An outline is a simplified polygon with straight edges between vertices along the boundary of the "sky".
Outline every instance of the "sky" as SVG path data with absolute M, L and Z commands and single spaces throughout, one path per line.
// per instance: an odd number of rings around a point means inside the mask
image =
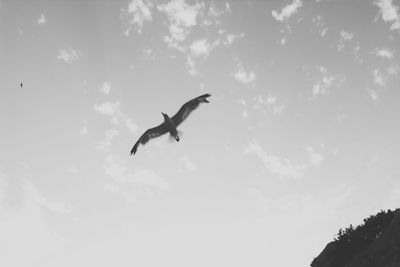
M 253 266 L 298 267 L 307 266 L 337 234 L 339 229 L 362 223 L 363 219 L 383 209 L 399 209 L 400 197 L 400 91 L 400 0 L 353 0 L 212 1 L 192 0 L 72 0 L 0 0 L 0 266 L 20 267 L 199 266 Z M 211 93 L 210 103 L 200 105 L 179 128 L 183 133 L 180 142 L 170 142 L 167 135 L 152 140 L 130 157 L 130 149 L 145 130 L 163 122 L 162 112 L 173 116 L 184 102 L 205 93 Z

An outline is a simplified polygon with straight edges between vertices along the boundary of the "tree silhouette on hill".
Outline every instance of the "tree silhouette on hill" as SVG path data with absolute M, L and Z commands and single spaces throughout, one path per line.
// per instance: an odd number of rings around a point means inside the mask
M 310 266 L 316 267 L 320 266 L 343 267 L 353 258 L 353 256 L 367 249 L 375 240 L 379 239 L 384 231 L 392 221 L 399 209 L 392 211 L 390 209 L 386 211 L 382 210 L 376 214 L 364 219 L 362 224 L 356 227 L 352 225 L 344 229 L 340 229 L 333 242 L 329 243 L 322 253 L 318 257 L 314 259 Z M 330 263 L 328 265 L 321 265 L 322 260 Z

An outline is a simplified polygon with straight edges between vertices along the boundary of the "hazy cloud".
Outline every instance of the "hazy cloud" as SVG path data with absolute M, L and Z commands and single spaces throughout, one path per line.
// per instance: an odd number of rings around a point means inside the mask
M 110 93 L 111 89 L 111 84 L 109 82 L 105 81 L 100 87 L 100 90 L 103 94 L 108 95 Z
M 270 171 L 279 175 L 283 177 L 298 178 L 302 176 L 304 171 L 308 167 L 304 164 L 294 164 L 290 162 L 287 158 L 281 158 L 277 156 L 267 154 L 261 146 L 257 142 L 252 142 L 245 148 L 245 154 L 252 153 L 258 156 L 264 164 L 265 167 Z
M 375 55 L 379 57 L 388 59 L 392 59 L 393 55 L 392 51 L 390 51 L 390 50 L 386 48 L 381 48 L 383 49 L 378 49 L 375 51 Z
M 81 52 L 77 50 L 72 49 L 66 50 L 67 49 L 62 49 L 59 51 L 59 55 L 57 57 L 57 59 L 59 59 L 63 60 L 67 63 L 71 63 L 74 61 L 78 60 L 81 55 Z
M 114 102 L 105 102 L 99 105 L 94 105 L 94 109 L 98 112 L 103 115 L 110 116 L 118 115 L 119 112 L 120 114 L 120 102 L 118 101 Z
M 97 146 L 98 149 L 105 151 L 109 151 L 110 147 L 112 143 L 113 138 L 119 134 L 118 130 L 114 129 L 109 129 L 107 130 L 106 130 L 104 139 L 100 141 L 100 142 Z
M 47 19 L 44 14 L 41 14 L 37 22 L 39 25 L 42 24 L 46 23 L 47 21 Z

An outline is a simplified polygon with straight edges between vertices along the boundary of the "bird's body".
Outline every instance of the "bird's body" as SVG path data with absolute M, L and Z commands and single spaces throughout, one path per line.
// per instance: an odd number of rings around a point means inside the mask
M 137 142 L 136 142 L 131 151 L 131 155 L 135 154 L 139 145 L 140 144 L 144 145 L 151 139 L 162 135 L 168 132 L 178 143 L 180 139 L 178 133 L 177 127 L 185 120 L 192 111 L 198 107 L 200 103 L 210 103 L 206 98 L 212 96 L 209 94 L 205 94 L 186 102 L 174 116 L 170 117 L 167 114 L 163 113 L 162 114 L 164 118 L 164 122 L 157 126 L 149 129 L 143 133 Z
M 165 124 L 168 131 L 172 137 L 174 137 L 177 142 L 179 142 L 179 138 L 177 128 L 176 130 L 177 124 L 176 126 L 174 122 L 167 114 L 163 113 L 162 114 L 164 118 L 164 124 Z

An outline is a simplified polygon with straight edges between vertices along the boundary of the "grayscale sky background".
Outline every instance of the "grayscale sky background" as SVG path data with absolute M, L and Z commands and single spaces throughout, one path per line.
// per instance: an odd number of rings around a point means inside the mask
M 400 199 L 400 104 L 400 25 L 399 0 L 328 0 L 242 1 L 136 0 L 130 1 L 0 0 L 0 265 L 10 267 L 97 267 L 126 266 L 157 267 L 250 266 L 299 267 L 308 266 L 341 227 L 360 224 L 362 219 L 383 209 L 399 207 Z M 131 148 L 143 131 L 160 123 L 163 111 L 172 116 L 184 102 L 209 91 L 212 95 L 211 103 L 201 105 L 180 127 L 184 134 L 180 143 L 169 143 L 167 135 L 140 146 L 135 156 L 128 155 Z

